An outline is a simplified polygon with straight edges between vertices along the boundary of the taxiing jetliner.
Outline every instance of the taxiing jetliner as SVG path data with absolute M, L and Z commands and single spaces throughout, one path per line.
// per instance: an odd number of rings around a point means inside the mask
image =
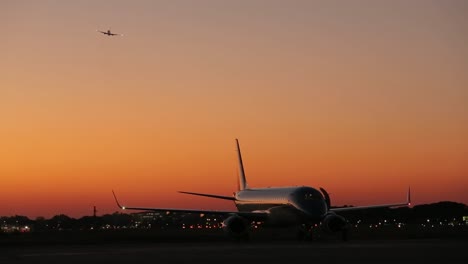
M 345 218 L 337 214 L 337 212 L 344 211 L 403 206 L 410 206 L 410 191 L 408 188 L 407 201 L 403 203 L 350 207 L 331 207 L 330 197 L 324 188 L 319 188 L 320 190 L 307 186 L 295 187 L 250 188 L 247 183 L 239 144 L 239 142 L 236 138 L 236 142 L 239 165 L 239 190 L 231 196 L 227 196 L 189 192 L 179 192 L 186 194 L 202 196 L 233 201 L 239 211 L 222 211 L 187 209 L 163 208 L 129 207 L 120 205 L 114 193 L 115 201 L 120 208 L 124 210 L 144 210 L 171 213 L 174 212 L 187 213 L 214 214 L 225 218 L 222 225 L 226 233 L 232 237 L 240 239 L 248 238 L 250 226 L 253 221 L 262 221 L 265 226 L 279 226 L 283 227 L 288 226 L 298 226 L 298 237 L 301 238 L 308 236 L 312 226 L 320 226 L 322 230 L 328 233 L 337 233 L 341 232 L 343 240 L 347 240 L 347 234 L 348 224 Z
M 123 36 L 123 34 L 120 34 L 112 33 L 110 29 L 106 31 L 104 31 L 96 30 L 96 31 L 109 36 Z

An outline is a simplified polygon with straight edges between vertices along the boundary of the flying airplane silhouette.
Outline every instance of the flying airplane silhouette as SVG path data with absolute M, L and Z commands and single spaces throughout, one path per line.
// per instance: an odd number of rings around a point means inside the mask
M 104 31 L 96 30 L 96 31 L 109 36 L 123 36 L 123 34 L 112 33 L 110 29 L 106 31 Z
M 190 209 L 134 207 L 121 206 L 113 190 L 114 199 L 121 210 L 136 210 L 172 213 L 183 213 L 214 214 L 224 218 L 222 225 L 225 232 L 231 237 L 238 239 L 247 239 L 252 222 L 263 221 L 265 226 L 278 227 L 296 226 L 298 231 L 298 239 L 310 238 L 319 228 L 328 234 L 341 233 L 343 240 L 347 240 L 347 236 L 349 225 L 345 218 L 337 214 L 337 212 L 375 208 L 384 208 L 410 205 L 410 188 L 408 192 L 406 202 L 378 205 L 350 207 L 337 207 L 331 206 L 330 196 L 324 188 L 317 189 L 309 186 L 287 187 L 250 188 L 247 183 L 238 139 L 236 139 L 237 150 L 239 165 L 239 178 L 238 191 L 230 196 L 179 191 L 181 193 L 233 201 L 239 211 L 221 211 Z

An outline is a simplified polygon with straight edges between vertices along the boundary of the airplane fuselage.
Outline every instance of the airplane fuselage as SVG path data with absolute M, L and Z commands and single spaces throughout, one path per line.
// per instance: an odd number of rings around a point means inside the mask
M 323 195 L 317 190 L 310 187 L 303 186 L 301 187 L 285 187 L 265 188 L 245 189 L 235 193 L 235 205 L 239 211 L 267 211 L 269 214 L 268 223 L 272 225 L 289 225 L 307 222 L 319 222 L 327 212 L 328 209 Z
M 110 30 L 105 31 L 95 30 L 105 35 L 112 36 L 118 36 L 116 35 L 120 36 L 124 36 L 121 34 L 112 33 Z

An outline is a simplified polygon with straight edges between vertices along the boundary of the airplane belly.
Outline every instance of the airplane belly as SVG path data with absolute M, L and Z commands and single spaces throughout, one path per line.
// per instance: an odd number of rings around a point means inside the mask
M 239 211 L 250 211 L 248 212 L 257 211 L 264 211 L 269 209 L 273 207 L 280 206 L 277 204 L 273 204 L 255 203 L 236 203 L 236 206 Z
M 267 226 L 288 226 L 295 225 L 299 224 L 303 222 L 303 215 L 294 208 L 288 205 L 281 204 L 277 204 L 251 203 L 235 203 L 239 211 L 269 211 L 268 219 L 263 223 Z
M 269 212 L 269 216 L 265 224 L 269 226 L 286 226 L 295 225 L 299 224 L 303 222 L 303 215 L 294 208 L 290 206 L 284 205 L 280 205 L 282 206 L 273 207 L 268 210 Z

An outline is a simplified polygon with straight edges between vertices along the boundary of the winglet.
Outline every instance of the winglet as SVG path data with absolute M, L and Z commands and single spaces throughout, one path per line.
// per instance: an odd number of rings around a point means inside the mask
M 113 190 L 112 191 L 115 201 L 119 208 L 122 208 L 120 209 L 125 210 L 125 206 L 121 206 Z
M 409 186 L 408 188 L 407 199 L 407 203 L 409 207 L 411 204 L 411 190 Z

